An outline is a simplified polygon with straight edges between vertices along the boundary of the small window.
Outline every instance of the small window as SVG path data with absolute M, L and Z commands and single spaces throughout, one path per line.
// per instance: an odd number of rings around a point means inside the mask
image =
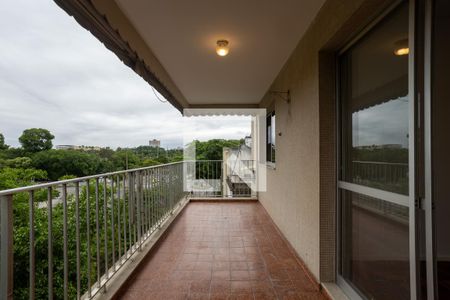
M 266 119 L 267 129 L 266 134 L 267 139 L 266 152 L 267 158 L 267 162 L 274 163 L 275 163 L 275 142 L 276 140 L 275 135 L 276 137 L 275 130 L 275 111 L 272 111 L 272 112 L 268 114 Z

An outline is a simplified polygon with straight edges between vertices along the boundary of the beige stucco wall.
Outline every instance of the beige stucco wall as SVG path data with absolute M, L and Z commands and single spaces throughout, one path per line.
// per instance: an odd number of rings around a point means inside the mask
M 321 240 L 321 192 L 330 198 L 330 190 L 325 194 L 321 185 L 320 169 L 324 159 L 320 157 L 320 153 L 324 153 L 323 146 L 335 147 L 334 142 L 328 140 L 321 130 L 321 120 L 319 116 L 319 93 L 324 87 L 319 88 L 319 51 L 339 49 L 367 20 L 375 8 L 379 7 L 383 1 L 345 0 L 327 0 L 318 15 L 272 84 L 270 90 L 291 91 L 291 104 L 278 97 L 267 93 L 259 106 L 268 108 L 274 106 L 276 113 L 276 168 L 267 170 L 267 191 L 259 193 L 259 199 L 277 225 L 318 281 L 330 280 L 321 269 L 321 260 L 320 247 L 324 244 Z M 327 261 L 329 273 L 334 274 L 334 265 Z M 327 224 L 327 220 L 322 220 L 322 225 Z M 322 113 L 322 121 L 327 117 Z M 329 214 L 331 223 L 334 217 Z M 322 142 L 320 137 L 322 132 Z

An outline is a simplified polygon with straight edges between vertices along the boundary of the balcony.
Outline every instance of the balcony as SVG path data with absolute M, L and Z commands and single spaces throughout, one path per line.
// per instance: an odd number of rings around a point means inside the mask
M 207 161 L 193 162 L 185 161 L 164 165 L 109 173 L 0 191 L 1 244 L 0 277 L 2 298 L 33 299 L 49 298 L 80 299 L 106 298 L 151 299 L 245 298 L 265 299 L 319 299 L 323 296 L 261 205 L 252 190 L 251 161 L 229 171 L 223 161 Z M 245 187 L 245 194 L 228 186 L 231 177 L 238 178 Z M 248 175 L 239 177 L 242 172 Z
M 187 205 L 150 257 L 143 262 L 136 273 L 121 292 L 119 299 L 288 299 L 325 299 L 308 276 L 262 206 L 257 201 L 241 202 L 228 202 L 192 202 Z

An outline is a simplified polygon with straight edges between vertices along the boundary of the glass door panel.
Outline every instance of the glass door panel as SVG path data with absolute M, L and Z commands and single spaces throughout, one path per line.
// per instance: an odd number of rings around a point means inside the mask
M 425 116 L 431 118 L 431 161 L 425 161 L 431 165 L 431 181 L 428 181 L 431 192 L 433 205 L 430 211 L 434 228 L 426 233 L 434 238 L 434 243 L 428 243 L 428 247 L 435 246 L 430 252 L 434 257 L 429 259 L 428 263 L 432 265 L 430 269 L 434 274 L 428 273 L 428 288 L 434 288 L 434 298 L 439 299 L 450 299 L 450 194 L 449 187 L 450 181 L 449 177 L 450 161 L 449 151 L 450 145 L 450 124 L 449 119 L 450 109 L 450 0 L 435 0 L 432 13 L 433 17 L 433 23 L 431 35 L 431 61 L 426 61 L 431 67 L 431 83 L 429 87 L 431 94 L 431 116 Z
M 370 299 L 409 299 L 410 295 L 409 184 L 410 168 L 409 163 L 410 103 L 408 89 L 409 71 L 408 46 L 409 24 L 409 3 L 404 1 L 391 11 L 339 57 L 340 138 L 340 179 L 338 183 L 340 190 L 339 208 L 340 212 L 340 255 L 339 274 L 347 284 L 362 297 Z

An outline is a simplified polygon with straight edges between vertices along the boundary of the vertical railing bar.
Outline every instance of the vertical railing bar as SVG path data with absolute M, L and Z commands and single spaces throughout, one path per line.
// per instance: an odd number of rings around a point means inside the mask
M 75 182 L 75 194 L 76 226 L 76 268 L 77 276 L 76 274 L 77 280 L 77 300 L 81 298 L 81 276 L 80 271 L 81 273 L 80 259 L 81 261 L 80 254 L 80 226 L 79 197 L 79 182 Z
M 126 221 L 127 217 L 126 204 L 126 191 L 127 193 L 126 184 L 126 176 L 125 173 L 122 177 L 123 181 L 123 222 L 123 229 L 124 235 L 123 239 L 124 249 L 124 253 L 123 253 L 125 260 L 127 256 L 127 233 L 126 229 L 127 225 Z
M 164 181 L 164 187 L 165 203 L 166 203 L 165 208 L 166 214 L 165 212 L 164 220 L 169 215 L 170 209 L 170 202 L 168 190 L 169 169 L 168 167 L 164 167 L 164 175 L 163 179 Z
M 137 219 L 138 210 L 137 199 L 137 194 L 136 177 L 137 173 L 133 172 L 132 179 L 132 220 L 132 224 L 133 236 L 132 245 L 134 248 L 134 250 L 136 250 L 138 241 L 137 238 L 137 224 L 138 226 Z
M 152 214 L 153 206 L 153 187 L 152 174 L 153 170 L 150 169 L 148 172 L 149 180 L 148 188 L 149 192 L 149 216 L 150 230 L 150 234 L 152 233 L 153 229 L 153 212 Z
M 130 244 L 129 247 L 131 252 L 129 253 L 132 254 L 134 243 L 133 237 L 134 235 L 134 198 L 133 200 L 134 194 L 134 185 L 133 178 L 134 174 L 133 173 L 129 173 L 129 227 Z
M 176 191 L 177 185 L 177 179 L 176 175 L 177 169 L 177 165 L 173 165 L 172 168 L 172 189 L 171 187 L 172 193 L 172 197 L 173 205 L 172 209 L 174 210 L 177 203 L 176 202 L 176 197 L 177 189 Z
M 88 294 L 88 298 L 92 297 L 91 272 L 92 272 L 91 267 L 91 257 L 90 226 L 90 184 L 89 180 L 86 180 L 86 216 L 87 238 L 87 274 Z
M 96 228 L 96 262 L 97 280 L 97 284 L 100 289 L 100 281 L 101 277 L 100 270 L 100 243 L 99 238 L 100 240 L 99 231 L 100 231 L 99 224 L 99 178 L 96 178 L 95 183 L 95 208 Z
M 141 197 L 141 178 L 140 171 L 136 172 L 137 179 L 136 177 L 137 183 L 136 190 L 137 218 L 137 227 L 136 225 L 137 231 L 137 238 L 138 248 L 140 252 L 142 250 L 141 245 L 142 241 L 141 236 Z
M 166 212 L 166 202 L 164 190 L 164 169 L 160 167 L 159 169 L 160 171 L 159 176 L 160 174 L 159 178 L 161 182 L 161 216 L 159 221 L 161 224 L 162 226 L 162 221 Z
M 154 213 L 155 219 L 155 223 L 158 228 L 159 228 L 159 210 L 160 212 L 159 203 L 160 205 L 159 200 L 160 195 L 159 190 L 159 171 L 160 170 L 156 169 L 153 171 L 155 172 L 154 176 L 155 176 L 155 214 Z
M 172 184 L 173 188 L 171 189 L 172 191 L 172 197 L 173 205 L 172 209 L 174 210 L 177 203 L 176 202 L 176 197 L 177 189 L 176 191 L 177 185 L 177 176 L 176 178 L 177 165 L 173 165 L 172 168 Z
M 146 236 L 146 209 L 145 211 L 146 205 L 145 206 L 146 201 L 145 178 L 145 170 L 144 170 L 139 173 L 141 173 L 140 177 L 141 177 L 140 181 L 141 187 L 141 192 L 140 190 L 141 196 L 141 236 L 142 242 L 145 240 Z
M 162 217 L 161 224 L 167 215 L 167 197 L 166 184 L 167 172 L 167 168 L 163 167 L 161 168 L 162 174 L 162 178 L 163 186 L 162 184 L 163 192 L 162 190 L 163 202 L 164 206 L 163 211 L 164 212 Z
M 35 299 L 35 237 L 34 204 L 34 190 L 29 191 L 29 246 L 30 250 L 29 255 L 29 299 Z
M 145 215 L 146 217 L 145 202 L 146 197 L 145 194 L 145 171 L 141 171 L 140 173 L 141 175 L 140 176 L 141 192 L 140 190 L 141 196 L 141 205 L 140 203 L 141 211 L 141 237 L 142 243 L 145 239 L 146 230 L 146 226 Z
M 171 186 L 172 167 L 170 166 L 167 167 L 168 171 L 167 186 L 167 190 L 169 202 L 169 216 L 172 212 L 172 200 L 173 202 L 172 196 L 172 192 L 170 188 Z
M 154 169 L 152 170 L 153 174 L 153 188 L 152 186 L 153 194 L 153 222 L 155 230 L 156 230 L 158 226 L 157 221 L 158 223 L 158 190 L 157 173 L 157 169 Z
M 168 184 L 169 202 L 170 215 L 171 214 L 173 214 L 173 191 L 171 188 L 173 183 L 172 181 L 173 171 L 173 167 L 171 166 L 168 167 L 169 173 Z
M 166 169 L 163 167 L 160 168 L 161 172 L 161 180 L 162 184 L 161 186 L 162 190 L 161 194 L 162 198 L 162 204 L 163 206 L 161 220 L 161 225 L 163 220 L 166 216 L 167 212 L 167 205 L 166 188 Z
M 153 230 L 152 211 L 153 202 L 152 197 L 152 169 L 148 170 L 148 201 L 149 201 L 148 205 L 149 215 L 148 214 L 149 222 L 149 235 L 151 234 Z
M 147 212 L 147 186 L 147 180 L 146 175 L 147 171 L 145 170 L 143 171 L 142 172 L 142 200 L 143 198 L 142 207 L 142 215 L 143 213 L 142 226 L 143 226 L 142 235 L 143 240 L 145 240 L 147 236 L 148 231 Z
M 173 202 L 173 198 L 171 186 L 172 186 L 172 166 L 168 166 L 168 181 L 167 189 L 169 201 L 169 214 L 172 214 Z
M 155 229 L 154 218 L 155 207 L 155 203 L 154 184 L 154 169 L 150 170 L 151 190 L 151 221 L 152 233 Z
M 67 217 L 67 185 L 63 183 L 63 246 L 64 268 L 64 300 L 68 299 L 68 238 Z
M 104 250 L 105 278 L 107 279 L 109 278 L 108 263 L 108 249 L 107 218 L 107 179 L 106 175 L 103 179 L 104 184 L 103 191 L 103 209 L 104 217 L 103 215 L 104 223 Z M 106 292 L 106 283 L 104 286 L 104 292 Z
M 207 172 L 206 174 L 208 186 L 209 185 L 211 184 L 210 173 L 209 175 L 210 169 L 210 162 L 208 162 L 210 161 L 206 162 Z
M 218 176 L 217 178 L 218 172 L 218 168 L 219 170 L 218 165 L 219 165 L 216 161 L 214 164 L 214 180 L 217 180 L 218 182 Z M 219 194 L 216 190 L 215 195 L 216 193 L 216 197 L 220 195 Z M 220 183 L 219 184 L 218 189 L 221 186 Z
M 122 244 L 121 239 L 122 239 L 121 232 L 121 204 L 120 206 L 121 198 L 120 192 L 121 194 L 120 185 L 120 175 L 117 175 L 117 204 L 118 208 L 117 219 L 117 224 L 118 228 L 117 232 L 118 238 L 118 261 L 120 266 L 121 264 L 121 256 L 122 258 L 121 252 L 121 248 Z
M 162 208 L 161 202 L 162 198 L 161 197 L 161 189 L 160 172 L 160 168 L 158 168 L 156 169 L 157 177 L 157 183 L 158 183 L 157 187 L 158 193 L 157 191 L 157 196 L 158 200 L 157 205 L 158 209 L 157 210 L 157 218 L 156 222 L 158 223 L 158 227 L 160 227 L 160 220 L 161 206 Z
M 147 170 L 146 173 L 146 184 L 147 204 L 146 208 L 147 214 L 146 220 L 147 218 L 147 236 L 149 236 L 151 231 L 150 211 L 150 195 L 151 197 L 150 190 L 150 179 L 149 174 L 150 176 L 150 170 Z
M 146 215 L 147 217 L 146 208 L 146 198 L 147 200 L 146 193 L 146 171 L 144 170 L 145 171 L 141 171 L 141 179 L 142 183 L 141 192 L 141 200 L 142 198 L 141 207 L 141 215 L 142 213 L 141 224 L 142 227 L 141 232 L 142 230 L 141 236 L 143 240 L 144 241 L 145 241 L 147 232 L 147 226 Z
M 136 194 L 137 196 L 136 187 L 136 174 L 134 171 L 132 177 L 132 212 L 133 212 L 132 216 L 133 224 L 132 222 L 133 236 L 133 241 L 132 245 L 134 246 L 134 250 L 136 250 L 137 244 L 137 199 Z
M 51 300 L 53 299 L 53 220 L 52 211 L 53 206 L 52 201 L 53 201 L 52 192 L 52 187 L 48 187 L 47 190 L 47 212 L 48 222 L 47 226 L 48 234 L 48 252 L 47 250 L 48 256 L 48 299 Z
M 13 195 L 7 195 L 5 196 L 0 196 L 0 236 L 1 240 L 0 249 L 0 269 L 1 273 L 0 280 L 0 299 L 12 299 L 13 295 L 13 263 L 14 265 L 13 256 Z
M 114 220 L 115 222 L 114 215 L 115 204 L 114 201 L 114 185 L 115 181 L 114 180 L 114 176 L 112 176 L 110 180 L 111 182 L 111 188 L 110 192 L 111 202 L 111 223 L 112 243 L 112 265 L 114 272 L 116 269 L 116 260 L 115 255 L 116 257 L 115 237 L 115 225 Z
M 132 212 L 131 207 L 132 209 L 132 184 L 131 173 L 127 173 L 128 179 L 128 184 L 129 182 L 128 189 L 128 227 L 129 241 L 128 245 L 130 253 L 131 256 L 131 253 L 133 244 L 132 241 L 131 221 L 131 216 Z
M 162 226 L 162 221 L 164 217 L 165 213 L 165 206 L 166 206 L 164 190 L 164 170 L 163 168 L 159 168 L 160 172 L 160 178 L 161 186 L 160 184 L 161 192 L 160 191 L 161 199 L 161 208 L 160 223 Z
M 171 186 L 172 188 L 172 178 L 173 170 L 172 166 L 169 166 L 168 169 L 169 176 L 168 179 L 168 186 L 169 202 L 169 214 L 171 214 L 173 213 L 172 208 L 173 210 L 173 192 Z

